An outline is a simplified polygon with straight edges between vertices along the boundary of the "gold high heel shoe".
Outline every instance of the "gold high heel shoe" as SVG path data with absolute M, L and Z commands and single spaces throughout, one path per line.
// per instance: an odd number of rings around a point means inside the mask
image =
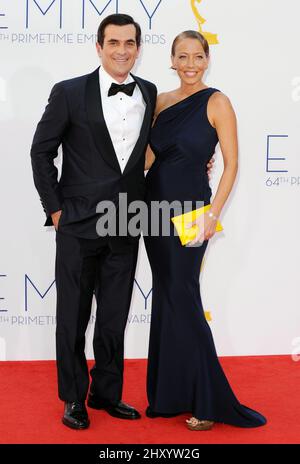
M 204 431 L 209 430 L 213 427 L 214 423 L 213 421 L 205 420 L 200 420 L 194 417 L 193 417 L 190 419 L 186 420 L 187 426 L 190 430 L 195 431 Z

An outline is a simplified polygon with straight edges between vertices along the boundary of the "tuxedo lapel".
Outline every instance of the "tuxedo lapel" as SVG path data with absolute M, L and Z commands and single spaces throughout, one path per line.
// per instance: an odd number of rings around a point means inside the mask
M 131 74 L 131 75 L 136 82 L 141 91 L 146 105 L 144 117 L 138 140 L 125 167 L 123 174 L 126 174 L 133 167 L 140 157 L 144 148 L 147 143 L 152 120 L 152 113 L 150 97 L 147 88 L 139 78 Z
M 96 146 L 103 159 L 115 170 L 121 174 L 121 170 L 105 121 L 103 112 L 99 80 L 99 68 L 88 76 L 86 91 L 86 109 L 90 128 L 93 135 Z

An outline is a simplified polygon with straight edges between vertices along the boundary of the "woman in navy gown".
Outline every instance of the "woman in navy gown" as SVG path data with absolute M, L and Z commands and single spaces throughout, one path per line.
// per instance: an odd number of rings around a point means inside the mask
M 148 417 L 168 417 L 189 411 L 193 416 L 186 422 L 190 430 L 209 430 L 216 421 L 242 427 L 257 427 L 265 424 L 266 420 L 261 414 L 239 403 L 230 386 L 218 360 L 210 328 L 206 320 L 200 296 L 199 275 L 202 261 L 209 239 L 214 235 L 217 220 L 233 186 L 237 171 L 238 146 L 235 114 L 228 98 L 215 88 L 207 87 L 202 80 L 209 63 L 209 47 L 205 38 L 196 31 L 186 31 L 175 38 L 172 49 L 172 64 L 180 79 L 180 87 L 176 90 L 159 95 L 146 162 L 146 169 L 150 169 L 146 177 L 148 206 L 154 201 L 191 201 L 193 205 L 200 200 L 205 205 L 211 203 L 211 211 L 204 214 L 204 225 L 193 242 L 184 247 L 172 229 L 171 236 L 145 236 L 145 243 L 153 276 L 152 311 L 147 380 L 147 390 L 149 405 L 146 412 Z M 214 198 L 211 202 L 211 192 L 206 166 L 219 141 L 224 161 L 224 171 Z

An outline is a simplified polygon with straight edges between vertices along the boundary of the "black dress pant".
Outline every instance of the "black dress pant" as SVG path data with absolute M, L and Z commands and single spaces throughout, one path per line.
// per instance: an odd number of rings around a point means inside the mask
M 92 381 L 91 389 L 101 399 L 114 402 L 120 400 L 122 396 L 124 353 L 124 335 L 130 304 L 136 266 L 138 247 L 138 241 L 121 250 L 112 250 L 108 240 L 103 238 L 95 239 L 82 239 L 58 231 L 56 235 L 56 264 L 57 312 L 56 346 L 59 396 L 61 400 L 70 402 L 75 401 L 85 401 L 89 386 L 89 374 L 85 354 L 85 334 L 90 317 L 93 294 L 95 293 L 97 304 L 96 318 L 93 344 L 95 364 L 91 371 Z

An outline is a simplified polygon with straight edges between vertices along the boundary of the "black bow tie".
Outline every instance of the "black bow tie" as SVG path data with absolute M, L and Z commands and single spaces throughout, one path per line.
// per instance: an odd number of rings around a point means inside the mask
M 122 92 L 129 96 L 132 96 L 136 85 L 136 82 L 132 82 L 128 84 L 120 84 L 112 83 L 110 88 L 108 92 L 108 97 L 115 95 L 119 92 Z

